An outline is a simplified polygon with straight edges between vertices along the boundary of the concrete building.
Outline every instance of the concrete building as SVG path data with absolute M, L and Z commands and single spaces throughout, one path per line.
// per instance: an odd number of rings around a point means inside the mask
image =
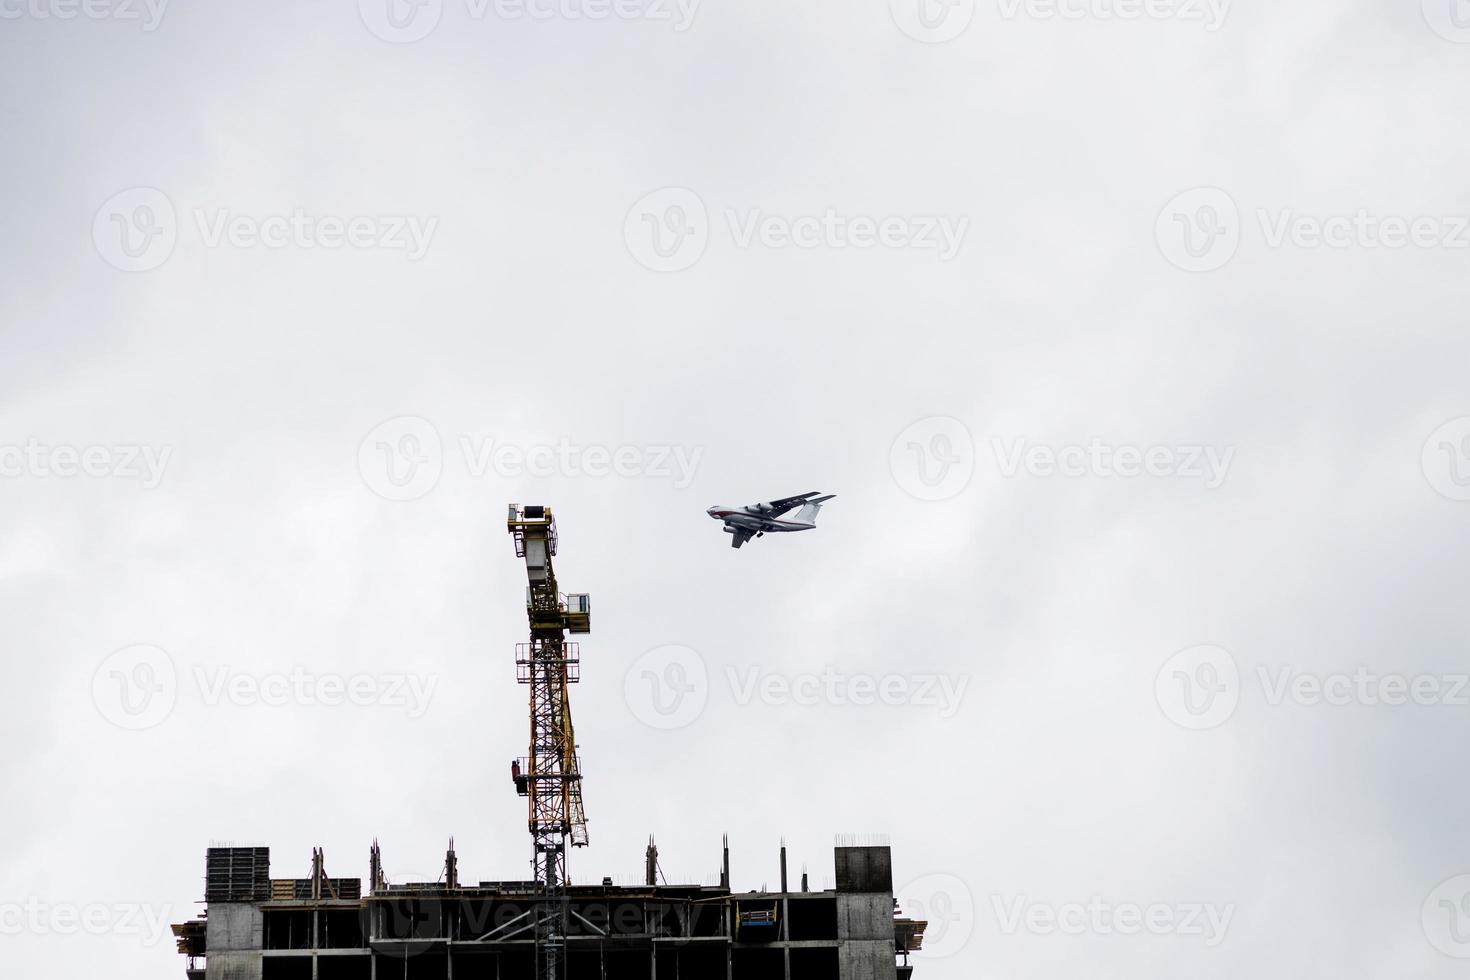
M 910 975 L 906 954 L 920 947 L 925 923 L 897 917 L 888 846 L 837 846 L 833 891 L 788 890 L 782 851 L 782 889 L 775 892 L 731 892 L 727 849 L 720 886 L 645 885 L 641 887 L 569 886 L 561 897 L 549 898 L 532 882 L 461 883 L 452 845 L 441 882 L 390 884 L 382 879 L 380 854 L 374 844 L 366 895 L 360 879 L 326 878 L 321 851 L 314 852 L 310 879 L 271 879 L 268 848 L 210 848 L 206 863 L 206 906 L 199 918 L 173 926 L 180 952 L 188 957 L 188 980 L 520 980 L 537 976 L 537 909 L 549 901 L 564 902 L 558 921 L 566 923 L 561 956 L 569 980 L 899 980 Z M 653 881 L 656 852 L 650 847 L 649 879 Z

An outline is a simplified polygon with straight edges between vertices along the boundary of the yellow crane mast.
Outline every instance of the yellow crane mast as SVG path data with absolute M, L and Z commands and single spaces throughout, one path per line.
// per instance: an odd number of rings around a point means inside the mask
M 566 841 L 577 847 L 588 845 L 588 836 L 582 797 L 581 774 L 568 695 L 569 685 L 580 679 L 578 644 L 566 641 L 566 633 L 583 634 L 590 632 L 590 606 L 587 594 L 560 595 L 551 558 L 557 553 L 558 537 L 554 515 L 548 506 L 511 504 L 506 525 L 514 540 L 516 555 L 525 559 L 528 580 L 527 605 L 531 641 L 517 645 L 517 677 L 530 691 L 530 755 L 512 762 L 512 775 L 518 794 L 528 797 L 528 827 L 533 838 L 535 878 L 548 897 L 537 933 L 541 976 L 559 978 L 565 940 L 559 896 L 566 884 Z

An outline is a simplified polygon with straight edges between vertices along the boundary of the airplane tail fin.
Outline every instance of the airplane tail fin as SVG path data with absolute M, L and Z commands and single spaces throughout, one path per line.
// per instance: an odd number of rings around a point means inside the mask
M 834 498 L 836 494 L 831 494 L 815 498 L 806 502 L 796 516 L 796 521 L 809 524 L 814 524 L 817 516 L 821 509 L 822 504 Z

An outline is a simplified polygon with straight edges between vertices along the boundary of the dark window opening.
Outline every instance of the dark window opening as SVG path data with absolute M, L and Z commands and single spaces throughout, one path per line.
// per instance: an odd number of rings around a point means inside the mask
M 819 898 L 805 899 L 791 898 L 787 904 L 789 939 L 794 942 L 807 941 L 837 940 L 838 936 L 837 903 L 835 898 Z

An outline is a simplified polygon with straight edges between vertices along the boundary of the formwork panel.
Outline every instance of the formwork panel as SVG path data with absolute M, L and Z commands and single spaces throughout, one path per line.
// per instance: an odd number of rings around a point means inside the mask
M 207 849 L 205 899 L 207 903 L 265 901 L 271 899 L 271 892 L 269 847 L 214 847 Z

